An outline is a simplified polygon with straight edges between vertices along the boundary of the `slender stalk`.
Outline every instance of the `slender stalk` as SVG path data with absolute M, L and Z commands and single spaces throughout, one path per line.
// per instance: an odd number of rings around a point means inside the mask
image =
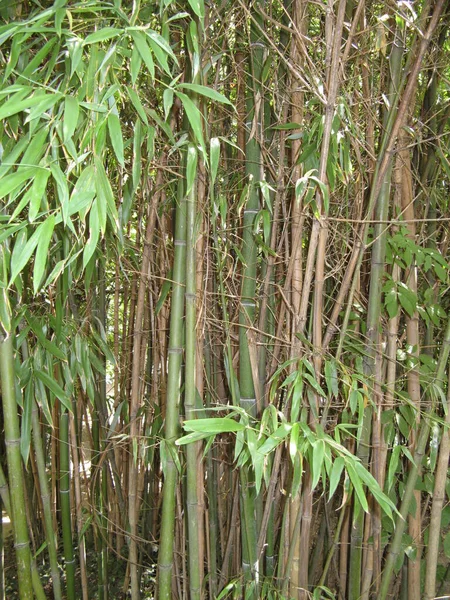
M 2 390 L 2 398 L 5 434 L 6 454 L 8 469 L 12 521 L 17 567 L 17 573 L 19 588 L 19 593 L 21 600 L 33 600 L 33 586 L 32 581 L 30 544 L 28 534 L 22 473 L 22 460 L 20 450 L 20 432 L 15 390 L 15 375 L 12 334 L 0 331 L 0 374 Z
M 185 410 L 187 419 L 194 419 L 196 415 L 195 407 L 196 403 L 196 318 L 196 263 L 195 259 L 196 243 L 195 227 L 196 211 L 196 177 L 186 198 L 186 337 L 185 382 Z M 189 444 L 186 449 L 187 469 L 187 488 L 186 492 L 189 553 L 189 587 L 191 600 L 200 600 L 201 594 L 203 565 L 200 559 L 199 549 L 200 544 L 199 535 L 199 500 L 197 492 L 197 480 L 199 449 L 199 444 Z M 191 145 L 188 150 L 188 171 L 189 169 L 189 154 L 193 154 L 196 163 L 196 149 Z
M 425 586 L 424 593 L 424 600 L 433 600 L 436 596 L 436 574 L 439 558 L 439 546 L 441 534 L 441 519 L 443 506 L 445 498 L 445 490 L 450 453 L 450 412 L 447 412 L 444 425 L 442 429 L 442 435 L 439 452 L 439 456 L 434 477 L 435 477 L 430 517 L 429 534 L 426 552 Z M 447 404 L 450 400 L 450 387 L 447 396 Z
M 246 163 L 246 173 L 250 187 L 247 203 L 244 209 L 242 251 L 243 262 L 242 273 L 241 302 L 239 316 L 239 367 L 240 405 L 251 417 L 256 417 L 258 411 L 256 393 L 258 379 L 257 366 L 252 364 L 250 348 L 249 331 L 255 320 L 256 307 L 257 247 L 253 230 L 256 215 L 259 210 L 259 194 L 258 183 L 262 180 L 261 145 L 263 139 L 262 130 L 262 110 L 263 104 L 261 79 L 264 57 L 264 41 L 252 19 L 250 27 L 250 48 L 251 74 L 249 78 L 247 101 L 247 136 L 245 149 Z M 257 503 L 252 473 L 244 466 L 240 472 L 242 553 L 244 582 L 258 584 L 260 577 L 257 553 Z M 264 0 L 259 0 L 255 5 L 255 18 L 261 26 L 263 22 L 257 8 L 264 5 Z
M 183 183 L 179 181 L 178 200 L 176 206 L 174 250 L 174 260 L 172 280 L 172 290 L 168 358 L 168 375 L 166 397 L 166 410 L 164 430 L 165 462 L 163 467 L 164 475 L 164 480 L 159 553 L 158 560 L 158 600 L 168 600 L 172 598 L 173 549 L 175 525 L 175 511 L 176 487 L 178 478 L 177 467 L 172 455 L 176 450 L 174 443 L 178 435 L 178 426 L 183 345 L 183 329 L 185 265 L 186 259 L 186 206 Z
M 39 485 L 41 493 L 44 522 L 49 559 L 55 600 L 62 600 L 62 595 L 60 577 L 57 554 L 56 537 L 53 527 L 49 489 L 45 464 L 45 456 L 42 441 L 38 406 L 33 398 L 32 418 L 33 440 L 39 479 Z
M 66 588 L 68 600 L 76 600 L 75 583 L 75 561 L 72 536 L 72 524 L 70 500 L 70 464 L 69 441 L 69 416 L 66 408 L 61 405 L 59 426 L 60 432 L 59 448 L 60 462 L 60 496 L 64 557 L 65 570 L 66 574 Z

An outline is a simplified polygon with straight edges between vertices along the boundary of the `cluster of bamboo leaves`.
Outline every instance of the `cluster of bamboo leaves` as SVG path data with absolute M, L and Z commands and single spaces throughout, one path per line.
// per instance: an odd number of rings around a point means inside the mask
M 449 6 L 444 0 L 411 3 L 297 0 L 252 2 L 47 0 L 38 2 L 0 2 L 0 294 L 0 369 L 5 443 L 0 455 L 0 500 L 13 525 L 19 599 L 45 598 L 41 573 L 50 570 L 54 599 L 142 597 L 150 574 L 150 597 L 168 598 L 429 599 L 450 591 L 449 366 L 450 339 L 449 270 Z M 5 597 L 3 562 L 0 593 Z

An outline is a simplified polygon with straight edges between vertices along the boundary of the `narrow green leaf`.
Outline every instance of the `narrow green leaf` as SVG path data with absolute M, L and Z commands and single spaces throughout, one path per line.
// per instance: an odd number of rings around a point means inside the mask
M 221 103 L 227 104 L 233 106 L 232 102 L 228 99 L 222 94 L 214 89 L 209 87 L 197 84 L 189 83 L 183 83 L 176 86 L 181 89 L 186 89 Z
M 36 233 L 39 233 L 39 238 L 35 258 L 33 272 L 33 289 L 35 295 L 40 288 L 40 284 L 41 284 L 48 261 L 48 252 L 51 239 L 55 225 L 55 218 L 52 214 L 38 227 Z
M 193 187 L 195 181 L 197 169 L 197 151 L 195 147 L 191 144 L 189 144 L 187 155 L 187 159 L 186 174 L 187 181 L 186 196 L 189 195 Z
M 167 121 L 171 109 L 173 105 L 173 100 L 174 92 L 172 88 L 166 88 L 163 93 L 164 118 Z
M 155 315 L 155 316 L 158 315 L 167 298 L 168 295 L 172 287 L 172 282 L 170 281 L 172 280 L 168 279 L 163 282 L 161 289 L 160 295 L 154 309 Z M 167 274 L 169 278 L 171 277 L 171 274 Z
M 122 132 L 119 118 L 117 114 L 111 112 L 107 118 L 107 122 L 110 139 L 117 159 L 120 165 L 123 167 L 125 166 L 124 157 L 124 146 Z
M 178 60 L 170 45 L 163 36 L 159 34 L 153 30 L 147 30 L 146 35 L 158 45 L 178 66 Z
M 151 36 L 149 36 L 147 31 L 146 40 L 150 47 L 154 56 L 155 56 L 157 62 L 165 73 L 172 77 L 172 73 L 168 63 L 167 56 L 166 52 L 157 44 Z
M 96 179 L 96 192 L 101 204 L 101 213 L 99 217 L 102 215 L 105 207 L 114 231 L 117 231 L 119 224 L 118 215 L 114 197 L 110 183 L 101 159 L 99 157 L 95 157 Z M 103 221 L 100 221 L 100 225 L 104 225 Z M 102 232 L 104 233 L 104 228 L 102 228 Z
M 100 227 L 99 216 L 97 206 L 98 202 L 94 202 L 90 212 L 89 223 L 89 238 L 84 249 L 83 254 L 83 268 L 87 268 L 86 267 L 93 255 L 97 247 L 100 231 Z
M 87 36 L 83 42 L 84 46 L 108 40 L 116 37 L 122 34 L 124 30 L 111 27 L 105 27 Z
M 299 428 L 299 423 L 297 422 L 293 423 L 289 442 L 289 453 L 292 461 L 293 463 L 298 450 Z
M 197 141 L 200 145 L 203 151 L 204 157 L 207 157 L 206 149 L 203 135 L 202 116 L 198 108 L 190 98 L 186 94 L 177 91 L 176 93 L 182 102 L 185 111 L 189 122 L 194 134 Z
M 50 176 L 50 169 L 39 168 L 36 172 L 32 187 L 30 191 L 29 220 L 31 222 L 33 222 L 39 212 L 41 204 L 46 188 L 48 180 Z
M 311 483 L 312 489 L 315 489 L 320 479 L 324 458 L 325 452 L 324 454 L 325 448 L 323 440 L 317 440 L 313 445 L 311 450 L 312 452 L 312 481 Z
M 369 512 L 367 500 L 365 496 L 361 480 L 350 461 L 346 461 L 346 469 L 349 476 L 357 497 L 364 511 L 367 513 Z
M 316 379 L 307 373 L 306 374 L 305 372 L 304 377 L 315 391 L 321 396 L 323 397 L 327 397 L 326 393 L 325 392 L 321 386 L 317 383 Z
M 72 412 L 72 407 L 70 399 L 63 389 L 61 387 L 55 380 L 42 370 L 34 370 L 34 375 L 59 399 L 62 404 L 68 411 Z
M 136 31 L 130 31 L 131 35 L 141 57 L 146 65 L 152 80 L 154 80 L 155 76 L 155 69 L 154 62 L 151 51 L 147 43 L 146 36 L 142 32 Z
M 330 396 L 337 398 L 339 392 L 337 371 L 336 362 L 333 360 L 327 360 L 325 363 L 325 375 L 327 386 Z
M 211 437 L 215 434 L 197 432 L 193 432 L 176 440 L 175 443 L 178 446 L 184 445 L 202 440 Z
M 341 478 L 342 473 L 345 463 L 344 457 L 338 457 L 334 460 L 331 473 L 329 479 L 329 501 L 333 497 Z
M 28 123 L 45 115 L 47 119 L 49 117 L 45 114 L 61 99 L 61 94 L 55 94 L 45 97 L 43 100 L 31 109 L 24 122 Z
M 58 164 L 54 163 L 50 166 L 53 179 L 55 180 L 58 193 L 58 199 L 62 209 L 64 224 L 67 225 L 67 211 L 69 200 L 69 193 L 68 188 L 67 179 Z
M 127 87 L 127 92 L 131 100 L 131 101 L 139 116 L 145 125 L 148 125 L 148 119 L 141 101 L 136 91 L 132 87 Z
M 194 12 L 200 19 L 204 18 L 205 11 L 204 6 L 204 1 L 202 0 L 188 0 L 191 7 Z
M 270 435 L 258 450 L 259 453 L 264 455 L 268 454 L 280 444 L 288 436 L 292 429 L 292 424 L 284 423 L 272 434 Z
M 137 190 L 141 179 L 142 172 L 142 161 L 141 148 L 144 137 L 142 129 L 141 121 L 137 119 L 135 124 L 133 140 L 133 155 L 132 174 L 133 190 Z
M 245 429 L 245 425 L 225 416 L 224 418 L 211 418 L 191 420 L 184 421 L 183 427 L 186 431 L 193 432 L 198 432 L 210 434 L 217 434 L 229 432 L 237 432 Z
M 28 263 L 39 241 L 39 230 L 38 228 L 23 247 L 15 245 L 11 259 L 11 276 L 8 286 L 12 285 L 16 278 Z
M 78 120 L 79 114 L 79 104 L 77 99 L 73 96 L 68 95 L 65 99 L 64 111 L 63 124 L 63 137 L 65 142 L 72 137 L 75 131 Z
M 12 97 L 0 107 L 0 120 L 3 120 L 18 113 L 31 108 L 41 103 L 48 98 L 54 98 L 54 94 L 44 94 L 40 92 L 36 92 L 35 94 L 24 99 L 20 100 L 15 96 Z
M 30 179 L 34 178 L 36 173 L 36 169 L 32 168 L 27 168 L 5 176 L 0 179 L 0 200 L 6 196 L 17 189 L 19 186 Z
M 23 403 L 23 408 L 20 431 L 21 435 L 20 443 L 21 453 L 25 466 L 27 465 L 28 461 L 31 442 L 32 418 L 33 403 L 34 401 L 33 386 L 31 380 L 30 380 L 25 388 Z

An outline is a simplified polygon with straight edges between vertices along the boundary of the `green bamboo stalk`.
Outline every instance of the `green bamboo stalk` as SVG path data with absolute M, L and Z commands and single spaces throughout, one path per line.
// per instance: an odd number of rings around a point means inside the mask
M 38 406 L 33 398 L 32 419 L 33 441 L 39 480 L 44 517 L 44 523 L 53 587 L 53 591 L 55 600 L 62 600 L 62 595 L 60 577 L 57 554 L 56 539 L 55 533 L 53 529 L 50 495 L 46 470 L 44 450 L 42 440 Z
M 218 577 L 217 568 L 219 563 L 220 557 L 219 522 L 218 517 L 217 476 L 215 464 L 217 458 L 215 449 L 213 447 L 208 450 L 206 461 L 207 483 L 208 511 L 208 529 L 207 534 L 209 538 L 209 592 L 210 600 L 214 600 L 218 592 Z M 212 403 L 210 389 L 216 389 L 216 376 L 214 366 L 214 358 L 211 348 L 211 337 L 207 332 L 205 343 L 205 370 L 207 385 L 205 397 L 205 403 L 208 408 Z
M 166 410 L 163 441 L 165 454 L 163 495 L 158 563 L 158 600 L 170 600 L 172 596 L 173 548 L 175 525 L 175 515 L 176 487 L 178 479 L 177 467 L 172 454 L 177 451 L 174 443 L 178 436 L 179 428 L 179 411 L 182 357 L 183 353 L 183 319 L 184 309 L 186 250 L 186 204 L 183 181 L 178 182 L 178 197 L 176 205 L 174 245 L 174 259 L 172 279 L 172 290 L 170 324 L 168 356 L 168 369 L 166 399 Z
M 244 209 L 243 224 L 242 257 L 243 257 L 241 299 L 239 318 L 239 367 L 240 405 L 250 416 L 257 417 L 257 406 L 255 386 L 258 375 L 253 369 L 249 347 L 248 328 L 254 325 L 256 310 L 257 245 L 254 236 L 253 228 L 256 215 L 259 210 L 259 194 L 258 183 L 262 177 L 261 152 L 262 131 L 261 120 L 262 95 L 263 91 L 261 79 L 264 57 L 264 41 L 256 22 L 262 27 L 263 22 L 258 9 L 264 6 L 264 0 L 258 0 L 254 8 L 255 12 L 250 27 L 250 47 L 251 75 L 248 82 L 247 111 L 248 119 L 245 151 L 246 161 L 246 174 L 250 187 L 247 203 Z M 260 575 L 257 553 L 257 512 L 255 488 L 250 472 L 245 466 L 240 472 L 242 553 L 244 581 L 258 583 Z
M 53 592 L 55 600 L 62 600 L 62 593 L 57 553 L 57 534 L 53 528 L 53 520 L 51 508 L 51 499 L 46 468 L 44 448 L 41 433 L 41 427 L 39 417 L 39 409 L 34 397 L 32 400 L 32 432 L 41 499 L 44 517 L 44 527 L 47 544 L 53 588 Z M 28 358 L 29 353 L 27 343 L 22 343 L 22 353 L 24 358 Z M 33 578 L 34 585 L 36 586 L 36 578 Z
M 195 224 L 196 214 L 197 152 L 194 146 L 190 145 L 188 149 L 187 172 L 195 169 L 195 176 L 188 184 L 192 188 L 187 190 L 186 207 L 186 288 L 185 299 L 186 303 L 185 366 L 185 390 L 184 405 L 187 419 L 196 419 L 196 344 L 197 340 L 196 331 L 196 263 L 195 259 L 196 245 Z M 199 444 L 188 444 L 186 450 L 187 472 L 186 490 L 187 508 L 189 576 L 189 587 L 191 600 L 200 600 L 201 595 L 203 568 L 200 559 L 199 548 L 200 544 L 199 535 L 199 500 L 197 490 L 197 482 L 199 451 Z
M 68 600 L 76 600 L 75 585 L 75 561 L 72 536 L 72 525 L 70 499 L 70 469 L 69 446 L 69 416 L 66 408 L 61 405 L 60 410 L 59 430 L 60 435 L 59 444 L 60 468 L 60 477 L 59 481 L 60 487 L 61 516 L 65 570 L 66 574 L 66 588 Z
M 434 477 L 434 483 L 433 496 L 431 508 L 426 560 L 424 600 L 433 600 L 436 596 L 436 574 L 439 558 L 439 546 L 441 534 L 441 519 L 445 496 L 445 490 L 450 452 L 450 412 L 447 412 L 443 428 L 438 460 Z M 447 405 L 450 400 L 450 387 L 447 393 Z
M 107 500 L 108 496 L 107 485 L 107 474 L 108 464 L 106 460 L 102 463 L 101 472 L 98 473 L 98 477 L 102 480 L 97 488 L 98 494 L 98 510 L 100 535 L 98 536 L 98 540 L 101 550 L 99 554 L 98 575 L 99 575 L 98 586 L 98 594 L 99 600 L 108 600 L 108 555 L 107 532 Z M 99 452 L 102 447 L 104 434 L 102 436 L 105 421 L 106 401 L 106 375 L 99 374 L 97 383 L 98 393 L 96 396 L 97 408 L 99 416 L 98 431 L 99 436 L 98 445 Z M 103 259 L 100 258 L 98 264 L 98 279 L 97 283 L 98 295 L 98 318 L 104 331 L 106 330 L 106 322 L 107 318 L 106 309 L 105 278 L 105 269 Z M 104 355 L 101 359 L 106 371 L 106 361 Z
M 2 330 L 0 334 L 0 372 L 6 448 L 11 506 L 11 511 L 17 567 L 17 572 L 20 600 L 33 600 L 33 588 L 31 566 L 31 555 L 27 524 L 22 469 L 22 461 L 20 449 L 20 431 L 18 413 L 15 391 L 15 378 L 12 334 Z

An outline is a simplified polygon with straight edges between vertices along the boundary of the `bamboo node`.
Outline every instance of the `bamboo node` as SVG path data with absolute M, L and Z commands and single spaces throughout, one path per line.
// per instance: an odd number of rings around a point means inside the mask
M 169 348 L 168 350 L 168 354 L 181 354 L 183 353 L 183 349 L 178 347 L 179 348 Z
M 9 447 L 10 446 L 16 446 L 20 445 L 20 437 L 19 439 L 7 440 L 5 440 L 5 446 Z

